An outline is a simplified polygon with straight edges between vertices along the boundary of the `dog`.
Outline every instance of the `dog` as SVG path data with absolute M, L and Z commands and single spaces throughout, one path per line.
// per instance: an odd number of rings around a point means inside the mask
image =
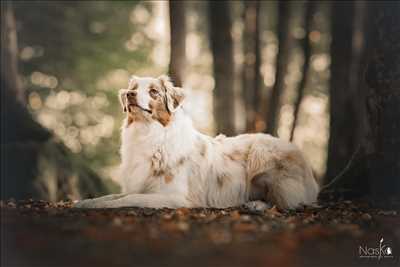
M 190 118 L 184 108 L 184 89 L 174 86 L 166 75 L 156 78 L 132 76 L 127 89 L 120 89 L 119 98 L 123 110 L 126 114 L 122 128 L 121 161 L 120 172 L 123 193 L 80 201 L 74 205 L 78 208 L 99 208 L 144 207 L 154 208 L 205 207 L 224 208 L 238 206 L 250 201 L 264 201 L 281 209 L 293 209 L 316 202 L 319 188 L 309 164 L 298 148 L 292 144 L 267 134 L 244 134 L 233 137 L 221 135 L 214 138 L 201 133 L 195 129 Z

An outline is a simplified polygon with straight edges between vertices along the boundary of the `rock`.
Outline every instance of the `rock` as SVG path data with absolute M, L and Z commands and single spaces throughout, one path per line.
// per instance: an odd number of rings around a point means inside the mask
M 246 212 L 258 214 L 263 214 L 266 210 L 271 208 L 271 205 L 267 204 L 266 202 L 260 201 L 251 201 L 246 203 L 242 206 L 244 210 L 244 212 Z

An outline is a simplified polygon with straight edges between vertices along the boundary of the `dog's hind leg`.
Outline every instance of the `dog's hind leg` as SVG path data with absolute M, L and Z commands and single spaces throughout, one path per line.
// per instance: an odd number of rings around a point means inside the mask
M 296 177 L 272 177 L 267 173 L 261 173 L 253 178 L 252 183 L 252 189 L 259 193 L 257 195 L 259 199 L 262 199 L 268 203 L 275 205 L 283 209 L 294 209 L 298 207 L 303 204 L 309 204 L 313 203 L 316 199 L 310 195 L 301 179 Z
M 283 209 L 293 209 L 298 207 L 303 204 L 308 205 L 316 202 L 318 193 L 318 185 L 315 180 L 312 173 L 311 168 L 299 150 L 294 145 L 288 144 L 278 140 L 274 141 L 276 143 L 268 144 L 268 139 L 264 140 L 260 139 L 259 141 L 254 143 L 249 153 L 247 170 L 249 182 L 251 184 L 249 197 L 252 201 L 262 199 Z

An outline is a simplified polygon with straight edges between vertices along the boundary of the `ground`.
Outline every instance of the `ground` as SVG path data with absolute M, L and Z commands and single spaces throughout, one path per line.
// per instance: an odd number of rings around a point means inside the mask
M 83 210 L 71 208 L 71 202 L 63 202 L 53 203 L 30 200 L 18 202 L 11 200 L 1 202 L 2 258 L 2 266 L 175 266 L 352 266 L 400 266 L 400 214 L 397 208 L 384 209 L 373 208 L 369 202 L 361 199 L 350 201 L 328 198 L 317 206 L 305 207 L 295 211 L 281 211 L 273 207 L 244 207 L 224 209 L 151 209 L 131 208 L 104 210 Z M 380 260 L 379 255 L 364 259 L 360 247 L 373 253 L 372 249 L 379 248 L 382 237 Z M 386 255 L 388 246 L 393 254 Z

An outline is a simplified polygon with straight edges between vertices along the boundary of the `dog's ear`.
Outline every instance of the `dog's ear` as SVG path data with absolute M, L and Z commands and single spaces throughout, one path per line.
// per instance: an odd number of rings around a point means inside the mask
M 127 112 L 128 111 L 127 102 L 127 89 L 120 89 L 119 92 L 119 100 L 123 110 L 123 112 Z
M 158 78 L 162 86 L 165 90 L 166 98 L 166 102 L 168 111 L 171 113 L 175 112 L 182 103 L 185 96 L 184 95 L 183 89 L 179 87 L 174 87 L 173 83 L 171 82 L 169 77 L 165 75 L 163 75 L 159 77 Z

